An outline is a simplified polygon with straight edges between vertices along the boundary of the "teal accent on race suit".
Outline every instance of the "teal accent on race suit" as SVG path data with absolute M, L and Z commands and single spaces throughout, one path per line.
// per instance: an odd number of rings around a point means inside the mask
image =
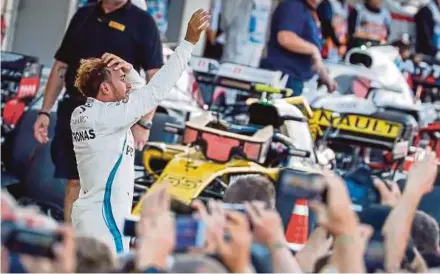
M 125 138 L 121 153 L 117 161 L 111 171 L 107 180 L 105 190 L 103 208 L 104 220 L 109 230 L 113 237 L 115 244 L 117 253 L 122 253 L 124 250 L 122 239 L 122 235 L 117 226 L 113 215 L 111 203 L 111 197 L 112 185 L 114 181 L 117 172 L 121 164 L 123 157 L 126 142 Z

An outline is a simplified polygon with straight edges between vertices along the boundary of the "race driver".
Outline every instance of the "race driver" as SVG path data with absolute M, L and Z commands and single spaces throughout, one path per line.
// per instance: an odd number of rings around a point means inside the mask
M 87 97 L 87 102 L 74 110 L 71 120 L 71 125 L 74 147 L 80 178 L 81 190 L 78 200 L 74 203 L 72 211 L 72 222 L 75 232 L 88 236 L 96 237 L 103 240 L 118 253 L 128 251 L 128 240 L 122 237 L 124 218 L 130 215 L 134 184 L 134 149 L 133 136 L 129 128 L 143 116 L 158 106 L 160 102 L 166 98 L 169 92 L 180 77 L 190 59 L 193 47 L 198 41 L 202 32 L 208 28 L 210 17 L 206 11 L 199 10 L 192 15 L 188 25 L 185 40 L 181 42 L 169 60 L 154 76 L 148 84 L 141 78 L 132 65 L 114 55 L 107 53 L 100 58 L 83 59 L 77 73 L 75 84 L 82 94 Z

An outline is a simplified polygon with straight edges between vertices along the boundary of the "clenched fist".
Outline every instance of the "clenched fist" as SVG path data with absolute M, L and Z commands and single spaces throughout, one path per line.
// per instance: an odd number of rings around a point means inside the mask
M 208 28 L 210 19 L 210 15 L 204 10 L 202 9 L 198 9 L 192 16 L 188 23 L 187 31 L 186 33 L 185 40 L 195 45 L 199 40 L 202 33 L 204 31 Z

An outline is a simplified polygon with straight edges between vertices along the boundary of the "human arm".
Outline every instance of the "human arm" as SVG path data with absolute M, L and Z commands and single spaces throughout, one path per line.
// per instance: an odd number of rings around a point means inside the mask
M 66 74 L 67 66 L 64 62 L 59 61 L 55 61 L 50 73 L 46 87 L 44 93 L 43 105 L 40 111 L 42 113 L 47 113 L 38 115 L 37 119 L 34 124 L 34 135 L 37 140 L 41 143 L 45 143 L 49 142 L 48 133 L 48 129 L 50 121 L 50 117 L 49 117 L 51 110 L 60 94 L 64 86 L 65 74 Z
M 78 25 L 78 21 L 81 16 L 77 15 L 81 12 L 79 10 L 73 17 L 69 24 L 60 46 L 55 54 L 55 61 L 50 72 L 44 93 L 43 105 L 40 111 L 42 114 L 38 115 L 37 119 L 34 124 L 34 135 L 38 142 L 43 143 L 49 142 L 48 133 L 48 129 L 50 122 L 50 113 L 64 86 L 66 73 L 71 60 L 72 48 L 72 42 L 75 36 L 75 26 Z
M 277 37 L 277 41 L 281 47 L 293 53 L 308 55 L 312 56 L 320 54 L 319 49 L 313 44 L 301 38 L 299 33 L 302 33 L 305 26 L 305 22 L 307 19 L 302 15 L 306 12 L 303 4 L 299 1 L 286 1 L 279 4 L 277 8 L 277 18 L 272 19 L 276 22 L 275 30 Z M 292 16 L 293 13 L 297 16 Z
M 175 219 L 170 210 L 170 195 L 165 184 L 148 193 L 144 198 L 139 221 L 136 227 L 137 238 L 139 239 L 136 248 L 136 266 L 138 270 L 144 270 L 144 273 L 148 273 L 153 268 L 162 271 L 167 268 L 167 258 L 174 251 L 176 240 L 175 223 Z
M 385 261 L 385 270 L 389 272 L 398 271 L 407 246 L 408 240 L 410 236 L 413 218 L 421 199 L 423 195 L 431 191 L 437 175 L 437 162 L 435 153 L 428 149 L 426 156 L 421 160 L 416 162 L 411 169 L 409 173 L 406 187 L 400 200 L 390 213 L 382 229 L 382 233 L 384 237 Z
M 209 17 L 206 12 L 199 10 L 193 16 L 188 24 L 187 34 L 184 41 L 176 48 L 175 52 L 168 61 L 153 77 L 147 85 L 131 93 L 128 102 L 124 103 L 119 102 L 107 103 L 106 108 L 101 119 L 103 124 L 109 123 L 108 127 L 120 129 L 119 128 L 129 127 L 138 121 L 140 118 L 156 108 L 162 100 L 166 98 L 174 85 L 179 79 L 186 67 L 191 55 L 192 50 L 199 39 L 202 32 L 207 28 Z M 130 69 L 126 74 L 126 80 L 130 82 L 138 82 L 140 77 L 134 69 Z
M 329 92 L 333 92 L 337 88 L 336 84 L 333 79 L 331 79 L 326 70 L 322 62 L 321 54 L 319 50 L 316 46 L 311 43 L 304 40 L 294 33 L 289 31 L 280 31 L 277 35 L 278 42 L 281 46 L 290 51 L 293 52 L 306 55 L 310 55 L 313 61 L 313 65 L 314 69 L 323 83 L 327 86 Z
M 313 272 L 315 267 L 316 262 L 321 258 L 328 254 L 332 245 L 333 241 L 332 237 L 328 237 L 328 231 L 322 227 L 317 227 L 311 234 L 307 241 L 305 246 L 297 253 L 296 257 L 301 268 L 304 272 L 309 273 Z
M 131 128 L 133 135 L 135 143 L 135 148 L 140 151 L 143 149 L 147 142 L 149 137 L 153 118 L 156 111 L 156 108 L 150 112 L 146 115 L 142 117 L 140 121 L 137 123 Z M 147 71 L 147 81 L 153 77 L 154 75 L 159 69 L 152 69 Z
M 364 248 L 362 239 L 359 232 L 359 222 L 357 217 L 351 208 L 351 200 L 349 196 L 347 188 L 343 180 L 331 171 L 324 171 L 323 174 L 325 178 L 327 189 L 327 204 L 315 200 L 310 202 L 310 206 L 316 213 L 319 225 L 325 228 L 331 233 L 334 238 L 333 256 L 334 262 L 340 272 L 364 273 L 365 269 L 363 258 Z
M 321 80 L 327 87 L 329 92 L 333 92 L 336 88 L 336 84 L 329 76 L 322 62 L 321 52 L 317 46 L 312 43 L 307 41 L 297 34 L 302 33 L 306 19 L 301 14 L 304 8 L 301 2 L 287 1 L 284 2 L 278 7 L 279 11 L 277 19 L 278 24 L 276 28 L 277 32 L 277 40 L 280 46 L 291 52 L 299 54 L 308 55 L 312 58 L 313 64 L 313 69 L 319 76 Z M 298 16 L 290 16 L 293 14 L 298 14 Z
M 323 33 L 324 38 L 331 38 L 333 43 L 338 47 L 342 45 L 337 37 L 332 23 L 333 13 L 331 5 L 328 1 L 324 1 L 318 6 L 317 11 L 318 16 L 321 23 L 322 35 Z
M 264 205 L 255 202 L 253 203 L 245 203 L 246 210 L 251 221 L 253 227 L 254 241 L 264 244 L 269 248 L 271 255 L 274 268 L 274 273 L 302 273 L 300 265 L 287 246 L 285 238 L 281 219 L 278 213 L 274 210 L 270 210 L 264 209 Z
M 150 81 L 154 75 L 163 65 L 163 58 L 162 45 L 159 31 L 157 25 L 151 15 L 147 13 L 139 22 L 140 31 L 142 39 L 142 50 L 139 55 L 139 61 L 143 70 L 146 72 L 146 82 Z M 140 151 L 143 149 L 148 140 L 153 119 L 156 109 L 154 109 L 139 120 L 136 124 L 132 126 L 131 130 L 133 134 L 135 148 Z M 144 31 L 148 29 L 148 32 Z

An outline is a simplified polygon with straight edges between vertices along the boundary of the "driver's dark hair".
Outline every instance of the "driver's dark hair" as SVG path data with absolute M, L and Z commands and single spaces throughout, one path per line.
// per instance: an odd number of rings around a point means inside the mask
M 240 204 L 245 202 L 258 201 L 264 202 L 272 208 L 275 206 L 275 188 L 271 180 L 264 176 L 259 174 L 254 174 L 250 175 L 246 175 L 240 176 L 236 179 L 231 182 L 229 187 L 226 190 L 224 195 L 223 200 L 226 203 Z
M 78 68 L 75 80 L 75 86 L 80 92 L 83 96 L 88 97 L 96 98 L 98 94 L 101 83 L 110 78 L 110 73 L 106 65 L 101 58 L 90 58 L 88 59 L 82 59 L 80 62 L 80 67 Z

